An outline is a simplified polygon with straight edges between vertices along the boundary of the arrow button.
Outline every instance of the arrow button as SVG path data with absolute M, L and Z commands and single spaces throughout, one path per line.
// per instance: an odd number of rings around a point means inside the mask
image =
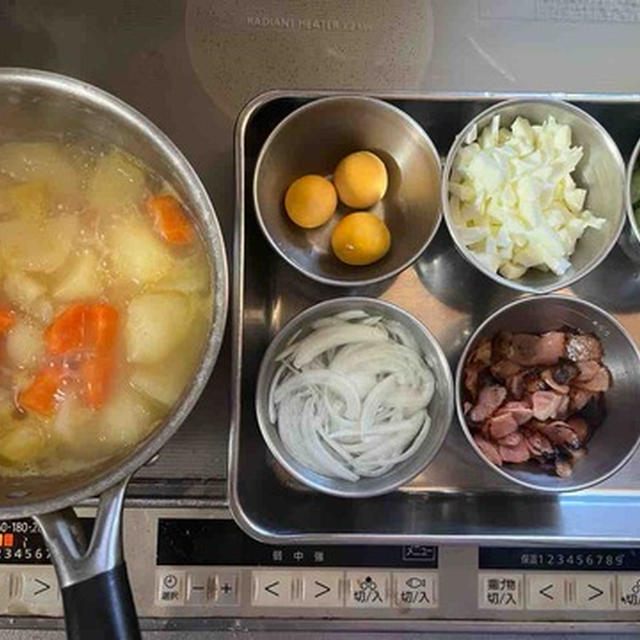
M 36 577 L 34 580 L 36 584 L 36 589 L 33 593 L 33 596 L 37 596 L 47 591 L 51 588 L 50 584 Z
M 58 592 L 55 575 L 52 569 L 51 573 L 43 568 L 36 570 L 24 568 L 21 577 L 21 587 L 18 593 L 21 600 L 28 605 L 48 606 L 58 602 Z
M 554 600 L 554 596 L 549 593 L 549 591 L 553 589 L 554 584 L 549 584 L 539 590 L 540 595 L 550 600 Z
M 298 573 L 286 571 L 262 569 L 252 570 L 253 588 L 252 603 L 257 606 L 280 607 L 291 606 L 293 602 L 298 596 L 298 586 L 301 582 Z M 221 583 L 220 588 L 224 585 Z
M 575 577 L 575 601 L 578 608 L 588 610 L 599 610 L 603 611 L 616 609 L 616 577 L 612 574 L 604 573 L 592 574 L 590 575 L 579 575 Z
M 314 598 L 318 598 L 323 596 L 331 591 L 331 587 L 317 580 L 316 581 L 315 579 L 314 584 L 320 588 L 314 596 Z
M 305 570 L 303 577 L 302 600 L 302 605 L 306 607 L 329 608 L 340 608 L 344 607 L 344 572 L 331 570 Z
M 586 586 L 591 590 L 592 594 L 588 597 L 588 601 L 592 601 L 600 597 L 604 594 L 604 590 L 601 589 L 597 587 L 590 583 Z
M 525 605 L 527 609 L 534 610 L 561 610 L 567 607 L 567 599 L 569 591 L 568 584 L 572 579 L 566 577 L 565 575 L 557 573 L 551 574 L 545 573 L 534 572 L 525 575 Z

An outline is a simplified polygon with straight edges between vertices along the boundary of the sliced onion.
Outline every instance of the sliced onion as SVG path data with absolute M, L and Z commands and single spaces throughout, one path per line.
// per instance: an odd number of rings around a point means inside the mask
M 269 419 L 276 424 L 285 450 L 301 464 L 322 475 L 356 481 L 362 477 L 374 477 L 385 473 L 414 454 L 427 436 L 430 423 L 427 407 L 433 395 L 436 382 L 413 337 L 400 323 L 355 310 L 316 320 L 307 334 L 292 341 L 278 357 L 280 364 L 270 385 L 268 401 Z

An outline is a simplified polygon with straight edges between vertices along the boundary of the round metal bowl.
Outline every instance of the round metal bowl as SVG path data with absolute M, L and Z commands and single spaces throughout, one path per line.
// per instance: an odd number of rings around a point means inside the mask
M 356 498 L 368 497 L 387 493 L 407 483 L 422 471 L 434 458 L 442 445 L 451 423 L 453 412 L 453 383 L 449 365 L 440 345 L 426 327 L 415 318 L 395 305 L 376 299 L 361 297 L 350 297 L 324 301 L 305 310 L 296 316 L 279 331 L 266 350 L 260 368 L 256 392 L 256 414 L 262 435 L 272 454 L 287 471 L 301 482 L 319 491 L 336 496 Z M 356 309 L 400 322 L 417 341 L 436 381 L 435 391 L 428 409 L 432 421 L 429 434 L 415 454 L 380 477 L 372 478 L 363 478 L 356 482 L 327 477 L 310 470 L 296 461 L 285 449 L 280 439 L 277 426 L 269 420 L 268 395 L 272 380 L 277 368 L 276 357 L 285 347 L 291 338 L 299 332 L 302 338 L 307 332 L 307 328 L 313 321 L 345 311 Z
M 615 318 L 595 305 L 576 298 L 559 295 L 547 295 L 540 297 L 519 299 L 495 312 L 478 327 L 467 343 L 458 363 L 455 380 L 457 413 L 460 424 L 469 442 L 479 456 L 495 471 L 509 480 L 528 488 L 548 492 L 559 492 L 583 489 L 603 481 L 621 468 L 632 457 L 640 442 L 640 421 L 637 416 L 637 403 L 640 396 L 640 354 L 633 340 Z M 576 462 L 572 476 L 565 478 L 552 475 L 534 462 L 499 467 L 488 460 L 475 443 L 466 422 L 463 407 L 463 372 L 464 364 L 482 336 L 492 337 L 500 331 L 519 332 L 541 332 L 558 329 L 566 326 L 595 334 L 602 342 L 604 353 L 604 362 L 611 372 L 612 384 L 605 396 L 607 412 L 605 420 L 595 431 L 587 445 L 588 455 Z
M 454 140 L 446 159 L 441 190 L 442 205 L 445 221 L 459 251 L 472 264 L 491 279 L 505 286 L 521 291 L 539 294 L 548 293 L 571 285 L 599 265 L 616 243 L 624 224 L 624 163 L 616 144 L 604 128 L 592 117 L 580 109 L 568 103 L 553 99 L 515 99 L 494 105 L 473 118 Z M 579 241 L 570 259 L 572 267 L 561 276 L 531 268 L 521 278 L 510 280 L 490 270 L 477 259 L 460 239 L 451 219 L 449 204 L 448 184 L 454 161 L 465 141 L 474 127 L 480 132 L 489 124 L 495 115 L 500 115 L 500 126 L 509 127 L 518 115 L 524 117 L 534 124 L 540 124 L 549 116 L 555 117 L 556 121 L 571 126 L 573 145 L 583 146 L 584 154 L 573 175 L 578 186 L 588 190 L 585 207 L 608 221 L 601 230 L 588 229 Z
M 286 117 L 271 133 L 264 144 L 258 158 L 254 176 L 253 191 L 255 209 L 260 226 L 271 245 L 288 263 L 307 276 L 324 284 L 353 287 L 371 284 L 396 275 L 419 257 L 434 236 L 441 219 L 439 196 L 440 182 L 440 160 L 434 145 L 423 129 L 403 111 L 383 101 L 361 96 L 340 96 L 319 99 L 304 105 Z M 287 216 L 283 203 L 286 190 L 295 179 L 310 173 L 331 176 L 340 159 L 357 150 L 369 150 L 377 154 L 385 163 L 389 179 L 387 192 L 383 199 L 370 209 L 385 221 L 391 231 L 391 249 L 382 259 L 368 266 L 352 266 L 342 263 L 333 255 L 330 245 L 331 232 L 342 216 L 353 211 L 342 205 L 328 223 L 319 228 L 307 230 L 296 226 Z
M 636 254 L 640 254 L 640 226 L 634 211 L 631 193 L 631 187 L 634 170 L 638 162 L 638 158 L 640 154 L 640 138 L 634 148 L 627 166 L 625 188 L 625 204 L 627 216 L 630 224 L 634 247 L 636 248 Z

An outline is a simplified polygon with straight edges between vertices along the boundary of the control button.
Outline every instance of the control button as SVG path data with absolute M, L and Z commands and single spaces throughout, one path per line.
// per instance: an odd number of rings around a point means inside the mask
M 566 583 L 567 581 L 565 576 L 552 573 L 526 574 L 526 608 L 532 610 L 549 610 L 562 609 L 566 608 L 567 597 L 566 594 Z
M 220 573 L 215 576 L 215 604 L 221 606 L 232 606 L 238 604 L 238 574 L 234 573 Z
M 523 575 L 511 573 L 486 573 L 482 572 L 479 576 L 479 599 L 478 604 L 479 608 L 484 609 L 519 610 L 523 608 Z
M 437 607 L 437 589 L 438 575 L 434 572 L 408 572 L 396 572 L 393 574 L 394 588 L 394 603 L 397 608 L 424 608 L 429 609 Z
M 297 597 L 301 588 L 301 579 L 298 573 L 282 571 L 260 570 L 255 570 L 252 572 L 253 578 L 253 595 L 252 600 L 254 605 L 259 606 L 275 606 L 279 607 L 290 606 Z
M 618 574 L 618 609 L 629 609 L 640 610 L 640 575 L 636 574 Z
M 615 610 L 615 576 L 604 574 L 587 575 L 576 576 L 575 581 L 575 604 L 577 609 L 606 610 Z
M 343 582 L 344 575 L 342 571 L 310 571 L 305 573 L 303 579 L 302 602 L 303 606 L 310 607 L 344 607 Z
M 197 573 L 191 573 L 187 574 L 186 601 L 187 605 L 205 605 L 214 592 L 213 577 L 199 572 Z M 211 596 L 208 593 L 211 592 Z
M 184 604 L 186 588 L 186 575 L 185 571 L 179 570 L 157 570 L 157 598 L 156 600 L 158 604 L 169 606 L 175 606 Z
M 356 572 L 346 572 L 347 582 L 346 606 L 352 607 L 375 608 L 384 608 L 390 606 L 390 593 L 389 574 L 380 572 L 367 572 L 360 571 Z
M 59 591 L 56 576 L 53 568 L 40 568 L 34 569 L 28 568 L 24 568 L 21 573 L 15 576 L 17 580 L 12 590 L 16 597 L 25 604 L 34 605 L 47 605 L 54 604 L 58 601 L 59 595 Z

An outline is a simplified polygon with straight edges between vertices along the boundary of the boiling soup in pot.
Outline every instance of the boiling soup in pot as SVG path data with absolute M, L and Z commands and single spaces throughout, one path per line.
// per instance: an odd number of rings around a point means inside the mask
M 0 474 L 57 474 L 86 467 L 136 444 L 161 423 L 190 380 L 201 358 L 212 316 L 212 289 L 208 257 L 196 226 L 170 185 L 135 158 L 114 147 L 99 148 L 92 144 L 35 141 L 0 143 Z

